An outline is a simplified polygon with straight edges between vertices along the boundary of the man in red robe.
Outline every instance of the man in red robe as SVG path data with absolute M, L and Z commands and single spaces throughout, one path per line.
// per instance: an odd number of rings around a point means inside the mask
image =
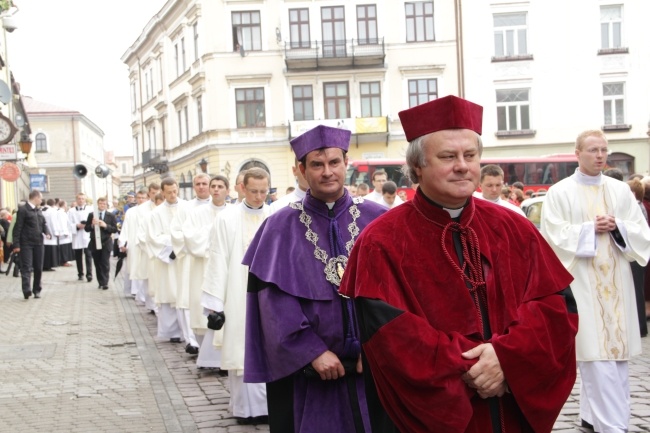
M 364 354 L 382 406 L 400 432 L 420 432 L 550 432 L 577 378 L 574 340 L 577 330 L 577 315 L 569 285 L 572 279 L 536 228 L 518 215 L 491 202 L 472 198 L 480 176 L 482 107 L 450 95 L 399 113 L 409 145 L 407 152 L 408 175 L 419 185 L 415 198 L 378 218 L 362 232 L 351 254 L 341 287 L 341 294 L 355 298 Z M 384 411 L 371 409 L 374 427 L 380 424 Z

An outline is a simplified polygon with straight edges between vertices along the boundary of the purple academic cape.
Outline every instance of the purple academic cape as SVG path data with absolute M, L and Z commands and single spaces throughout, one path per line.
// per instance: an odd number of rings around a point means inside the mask
M 355 421 L 367 432 L 371 431 L 362 375 L 350 372 L 340 379 L 327 381 L 306 377 L 302 370 L 326 350 L 334 352 L 342 361 L 347 358 L 356 359 L 359 353 L 353 303 L 339 296 L 338 287 L 326 280 L 323 262 L 314 256 L 315 245 L 305 238 L 307 227 L 300 219 L 301 211 L 289 206 L 272 215 L 261 226 L 246 253 L 242 263 L 249 266 L 244 381 L 250 383 L 267 383 L 271 432 L 328 432 L 355 432 Z M 317 245 L 327 253 L 328 259 L 339 254 L 347 255 L 345 245 L 352 237 L 350 231 L 353 217 L 349 209 L 355 204 L 346 191 L 330 211 L 325 203 L 308 194 L 302 202 L 306 213 L 311 217 L 310 229 L 318 235 Z M 386 210 L 373 202 L 356 199 L 359 212 L 356 222 L 359 231 Z M 351 353 L 345 344 L 346 326 L 351 322 L 358 351 Z

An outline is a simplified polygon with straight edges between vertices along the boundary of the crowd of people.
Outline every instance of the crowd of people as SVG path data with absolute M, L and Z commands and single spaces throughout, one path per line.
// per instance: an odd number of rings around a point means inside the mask
M 602 174 L 607 158 L 607 140 L 601 131 L 586 131 L 577 138 L 575 151 L 579 164 L 575 174 L 548 189 L 539 230 L 525 218 L 519 206 L 526 195 L 523 185 L 513 185 L 503 197 L 504 173 L 497 165 L 479 166 L 482 152 L 482 106 L 450 95 L 399 112 L 408 144 L 405 171 L 416 191 L 411 199 L 380 169 L 372 174 L 372 185 L 344 185 L 351 132 L 321 125 L 292 140 L 296 186 L 281 198 L 270 188 L 269 173 L 258 167 L 239 172 L 234 187 L 238 197 L 230 200 L 228 178 L 200 173 L 193 178 L 194 200 L 180 200 L 178 182 L 169 176 L 134 193 L 124 211 L 108 212 L 106 199 L 97 199 L 97 216 L 86 204 L 86 195 L 79 194 L 66 214 L 64 202 L 41 204 L 41 194 L 35 191 L 16 214 L 12 250 L 20 253 L 24 297 L 40 297 L 40 271 L 75 260 L 79 280 L 93 281 L 92 261 L 99 289 L 108 289 L 111 251 L 121 260 L 125 294 L 157 316 L 157 339 L 182 344 L 199 368 L 211 368 L 229 377 L 230 411 L 240 424 L 269 423 L 271 432 L 550 432 L 575 382 L 578 369 L 581 375 L 580 415 L 583 426 L 598 432 L 626 432 L 630 419 L 629 358 L 639 354 L 642 325 L 639 292 L 650 253 L 650 230 L 644 210 L 650 210 L 650 178 L 623 182 Z

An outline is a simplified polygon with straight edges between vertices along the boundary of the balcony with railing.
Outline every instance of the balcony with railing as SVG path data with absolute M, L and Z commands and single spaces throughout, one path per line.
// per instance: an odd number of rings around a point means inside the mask
M 383 67 L 385 58 L 384 38 L 375 38 L 362 40 L 356 39 L 346 40 L 285 42 L 285 62 L 288 70 L 303 70 L 336 69 L 367 67 Z
M 162 150 L 154 149 L 150 149 L 141 153 L 141 157 L 142 155 L 141 163 L 143 170 L 152 170 L 158 173 L 164 173 L 168 171 L 167 160 Z

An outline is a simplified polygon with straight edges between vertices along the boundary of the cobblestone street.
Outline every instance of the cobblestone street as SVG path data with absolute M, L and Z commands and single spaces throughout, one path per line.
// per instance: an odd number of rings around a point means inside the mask
M 156 317 L 124 295 L 121 280 L 112 282 L 108 291 L 98 290 L 95 282 L 77 282 L 75 267 L 58 267 L 54 272 L 44 272 L 42 299 L 23 300 L 19 279 L 0 274 L 0 302 L 3 320 L 0 332 L 0 432 L 46 432 L 50 433 L 123 432 L 268 432 L 268 426 L 239 426 L 228 412 L 227 378 L 217 375 L 215 370 L 197 370 L 193 357 L 185 353 L 184 345 L 155 340 Z M 632 418 L 630 432 L 650 432 L 650 338 L 644 338 L 644 355 L 631 362 Z M 578 428 L 578 382 L 553 431 L 570 433 L 584 431 Z

